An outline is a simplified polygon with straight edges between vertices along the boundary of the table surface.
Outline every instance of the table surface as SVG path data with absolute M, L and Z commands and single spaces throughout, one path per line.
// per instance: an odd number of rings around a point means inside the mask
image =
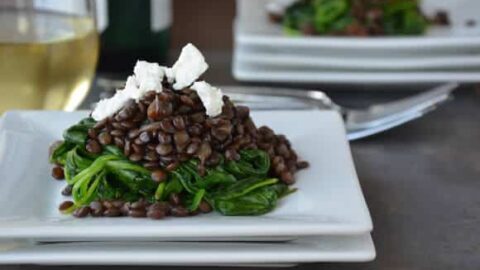
M 469 85 L 456 92 L 454 100 L 442 106 L 432 113 L 420 119 L 379 135 L 351 143 L 352 152 L 363 191 L 372 216 L 374 225 L 373 238 L 377 252 L 377 257 L 374 262 L 341 264 L 333 263 L 302 264 L 292 269 L 333 269 L 337 270 L 374 269 L 390 270 L 443 269 L 480 270 L 480 144 L 476 143 L 480 138 L 480 91 Z M 321 86 L 333 99 L 342 105 L 359 106 L 399 98 L 413 93 L 402 91 L 366 91 L 357 87 L 351 87 L 346 91 L 332 90 L 327 86 Z M 206 55 L 211 67 L 206 76 L 207 80 L 215 84 L 239 84 L 230 75 L 230 53 L 211 53 Z M 86 267 L 82 266 L 70 266 L 70 270 L 85 269 L 145 270 L 150 269 L 191 269 L 186 267 L 161 267 L 105 266 Z M 55 266 L 12 265 L 0 267 L 5 270 L 22 269 L 28 270 L 49 269 L 65 269 L 65 267 Z M 93 91 L 86 103 L 97 98 L 99 92 Z

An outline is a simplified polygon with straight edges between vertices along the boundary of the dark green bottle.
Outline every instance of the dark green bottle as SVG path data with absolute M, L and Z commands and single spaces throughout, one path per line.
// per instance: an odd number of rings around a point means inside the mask
M 171 0 L 109 0 L 107 3 L 108 16 L 106 29 L 101 33 L 100 59 L 99 64 L 99 71 L 104 72 L 131 73 L 135 63 L 138 59 L 165 64 L 169 46 L 171 19 Z

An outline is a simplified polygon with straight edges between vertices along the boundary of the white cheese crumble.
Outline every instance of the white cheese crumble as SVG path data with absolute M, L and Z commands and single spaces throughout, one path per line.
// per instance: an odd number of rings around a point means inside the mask
M 165 75 L 165 67 L 160 66 L 156 63 L 149 63 L 145 61 L 137 61 L 137 62 L 134 68 L 134 75 L 128 77 L 125 86 L 124 90 L 117 90 L 114 96 L 108 99 L 103 99 L 98 102 L 92 113 L 92 117 L 97 121 L 101 120 L 112 115 L 122 108 L 129 99 L 133 99 L 138 102 L 146 92 L 151 91 L 162 92 L 162 81 Z
M 179 90 L 191 85 L 195 81 L 208 69 L 208 65 L 200 51 L 190 43 L 183 47 L 182 51 L 176 63 L 172 66 L 172 70 L 175 81 L 173 88 Z
M 209 116 L 214 117 L 221 114 L 223 105 L 224 105 L 223 100 L 223 95 L 222 91 L 218 88 L 212 86 L 204 81 L 196 82 L 190 88 L 196 90 L 206 110 L 206 114 Z
M 161 66 L 156 63 L 151 63 L 144 61 L 137 61 L 136 66 L 135 64 L 134 70 L 135 78 L 137 83 L 137 87 L 138 87 L 143 97 L 143 94 L 149 91 L 155 90 L 157 92 L 162 92 L 162 82 L 165 75 L 165 71 L 166 67 Z
M 128 100 L 133 98 L 129 96 L 130 93 L 124 90 L 117 90 L 114 96 L 108 99 L 103 99 L 98 102 L 95 108 L 92 113 L 92 118 L 97 121 L 102 120 L 112 115 L 122 108 Z
M 103 99 L 98 102 L 92 113 L 92 116 L 97 122 L 112 115 L 122 108 L 130 98 L 138 101 L 149 91 L 156 91 L 157 93 L 162 91 L 162 81 L 166 78 L 169 83 L 172 83 L 175 90 L 179 90 L 191 85 L 208 69 L 208 65 L 200 51 L 193 45 L 189 43 L 183 49 L 178 59 L 172 68 L 165 67 L 155 63 L 151 63 L 144 61 L 137 61 L 134 70 L 134 75 L 128 77 L 124 90 L 117 90 L 114 96 L 108 99 Z M 211 86 L 205 82 L 194 83 L 199 90 L 191 87 L 197 91 L 209 116 L 215 116 L 221 113 L 221 109 L 223 105 L 222 94 L 220 90 Z

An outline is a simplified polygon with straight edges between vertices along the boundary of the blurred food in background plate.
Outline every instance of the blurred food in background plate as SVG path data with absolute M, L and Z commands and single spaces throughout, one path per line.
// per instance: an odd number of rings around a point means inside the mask
M 267 6 L 267 10 L 272 21 L 282 24 L 284 32 L 288 35 L 325 35 L 348 36 L 386 36 L 409 35 L 419 35 L 424 34 L 428 26 L 433 24 L 442 25 L 449 25 L 448 14 L 444 11 L 440 11 L 431 19 L 427 18 L 421 10 L 418 0 L 310 0 L 290 1 L 280 0 L 271 2 Z

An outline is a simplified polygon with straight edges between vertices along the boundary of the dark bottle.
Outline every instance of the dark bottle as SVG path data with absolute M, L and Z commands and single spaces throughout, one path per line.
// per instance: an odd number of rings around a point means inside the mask
M 101 46 L 99 66 L 99 71 L 104 72 L 127 73 L 131 73 L 135 63 L 138 59 L 165 64 L 169 46 L 171 19 L 171 0 L 109 0 L 107 3 L 107 27 L 101 34 Z

